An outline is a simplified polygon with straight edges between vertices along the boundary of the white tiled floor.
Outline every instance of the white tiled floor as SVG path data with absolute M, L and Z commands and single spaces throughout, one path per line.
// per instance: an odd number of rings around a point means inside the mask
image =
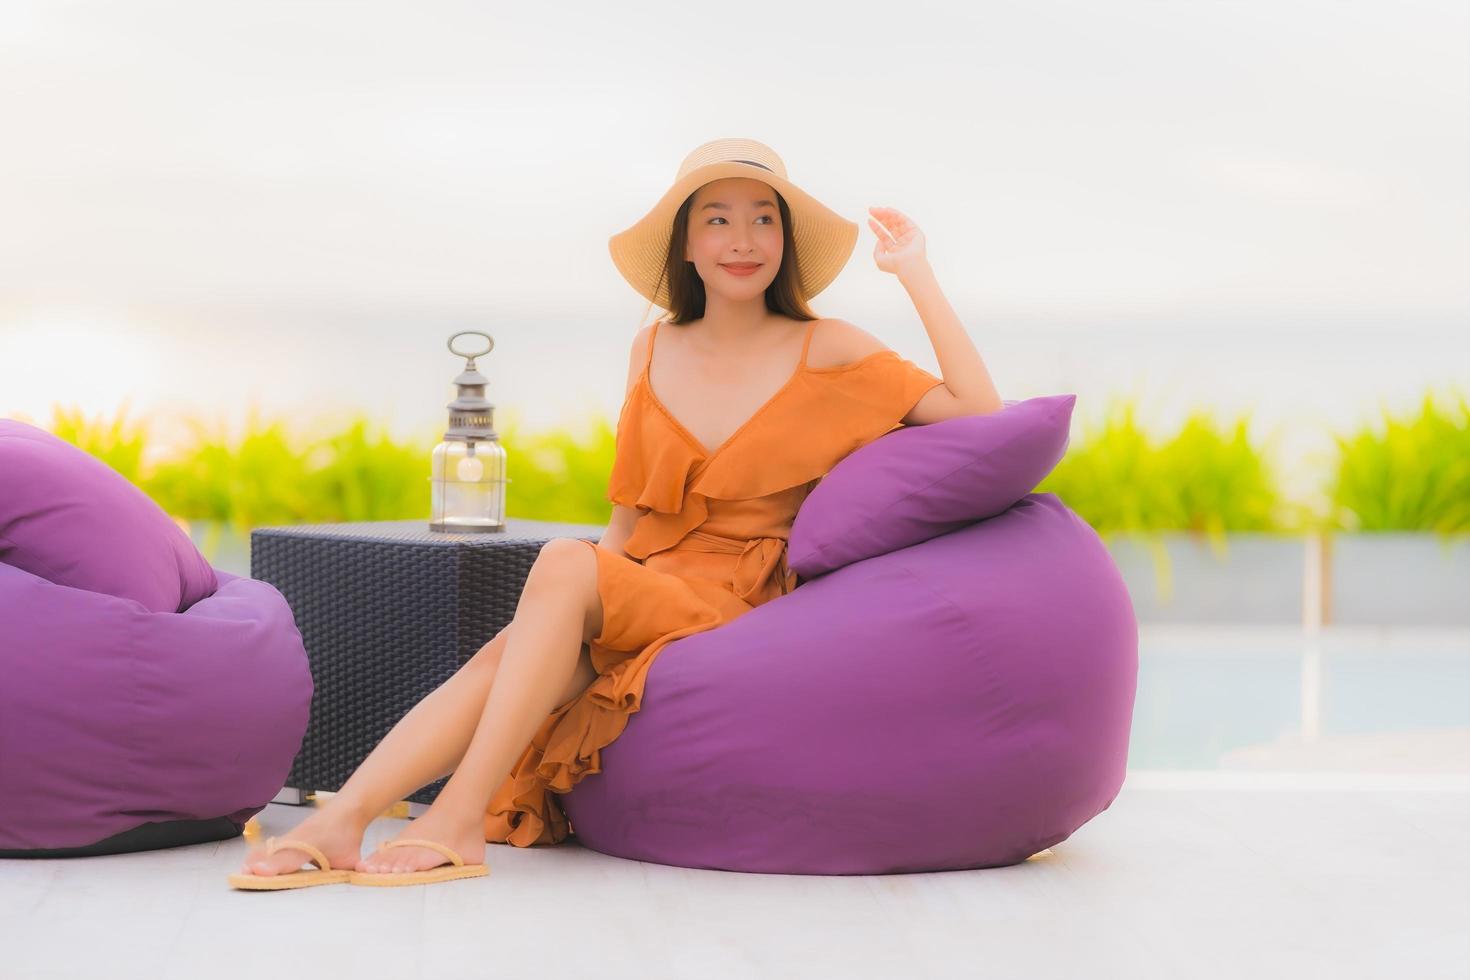
M 311 973 L 357 978 L 564 977 L 712 978 L 1009 977 L 1044 978 L 1465 978 L 1470 974 L 1470 785 L 1464 776 L 1382 777 L 1135 773 L 1111 807 L 1052 850 L 1012 868 L 879 877 L 762 875 L 685 869 L 608 857 L 571 843 L 539 850 L 488 845 L 489 877 L 414 888 L 376 889 L 338 885 L 275 893 L 239 893 L 224 883 L 251 844 L 247 839 L 156 852 L 71 860 L 0 860 L 0 976 L 7 980 L 95 977 L 187 980 Z M 257 819 L 250 836 L 288 832 L 303 816 L 302 809 L 272 803 Z M 407 820 L 382 818 L 370 827 L 364 851 L 396 833 Z

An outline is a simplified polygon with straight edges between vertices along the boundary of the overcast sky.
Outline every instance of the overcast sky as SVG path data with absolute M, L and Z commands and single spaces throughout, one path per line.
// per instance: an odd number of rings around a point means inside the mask
M 362 409 L 403 431 L 439 424 L 457 366 L 443 344 L 454 329 L 486 329 L 499 345 L 483 365 L 500 409 L 544 425 L 619 408 L 628 343 L 647 305 L 616 274 L 606 241 L 650 208 L 694 145 L 722 136 L 747 136 L 773 146 L 798 184 L 863 228 L 849 265 L 813 308 L 860 324 L 918 363 L 938 369 L 922 325 L 896 280 L 874 268 L 864 210 L 874 203 L 903 209 L 924 229 L 938 276 L 1008 399 L 1075 390 L 1081 416 L 1124 388 L 1154 399 L 1161 417 L 1195 402 L 1324 422 L 1470 376 L 1470 38 L 1463 2 L 972 2 L 865 5 L 618 3 L 613 4 L 76 2 L 9 0 L 0 18 L 0 412 L 47 421 L 53 401 L 111 413 L 125 397 L 138 409 L 238 414 L 247 402 L 305 418 L 337 405 Z

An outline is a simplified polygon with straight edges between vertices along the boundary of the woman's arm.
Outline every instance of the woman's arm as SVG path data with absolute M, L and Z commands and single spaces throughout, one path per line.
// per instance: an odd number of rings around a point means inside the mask
M 632 533 L 633 526 L 640 514 L 636 509 L 614 503 L 612 516 L 606 530 L 599 540 L 598 545 L 624 557 L 628 557 L 623 547 Z
M 910 218 L 893 208 L 870 208 L 869 224 L 878 240 L 875 245 L 875 260 L 881 270 L 895 274 L 911 298 L 934 348 L 944 383 L 954 402 L 944 411 L 937 405 L 925 405 L 935 400 L 936 392 L 930 392 L 915 409 L 916 415 L 933 417 L 919 418 L 919 422 L 935 421 L 957 414 L 986 414 L 999 410 L 1003 404 L 984 362 L 960 319 L 941 290 L 927 258 L 924 234 Z
M 942 292 L 930 266 L 925 262 L 905 271 L 899 279 L 910 296 L 933 345 L 946 387 L 957 399 L 962 414 L 989 414 L 1004 406 L 983 360 L 956 313 Z

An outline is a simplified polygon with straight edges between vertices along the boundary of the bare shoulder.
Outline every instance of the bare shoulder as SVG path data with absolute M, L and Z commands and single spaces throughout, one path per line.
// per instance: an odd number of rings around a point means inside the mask
M 635 335 L 630 346 L 625 395 L 631 392 L 645 362 L 653 326 L 649 325 L 641 328 Z
M 849 322 L 839 318 L 822 318 L 815 323 L 807 362 L 809 367 L 818 369 L 842 366 L 874 353 L 889 349 L 879 338 Z
M 655 325 L 651 324 L 643 327 L 638 330 L 633 339 L 630 352 L 636 355 L 646 352 Z

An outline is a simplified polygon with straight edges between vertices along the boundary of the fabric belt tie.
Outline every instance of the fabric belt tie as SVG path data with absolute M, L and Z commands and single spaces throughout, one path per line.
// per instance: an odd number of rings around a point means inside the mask
M 693 529 L 677 547 L 688 550 L 738 555 L 732 585 L 735 595 L 750 603 L 764 591 L 767 583 L 774 577 L 782 594 L 788 594 L 792 590 L 791 574 L 786 562 L 786 539 L 774 536 L 734 539 Z

